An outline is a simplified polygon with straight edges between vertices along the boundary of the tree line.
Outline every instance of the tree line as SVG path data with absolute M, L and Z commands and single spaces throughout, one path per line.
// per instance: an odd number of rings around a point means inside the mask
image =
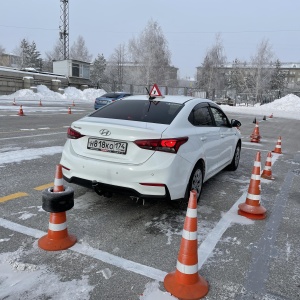
M 103 83 L 115 84 L 116 89 L 122 89 L 123 84 L 151 85 L 155 82 L 160 85 L 177 86 L 177 80 L 170 80 L 169 73 L 171 65 L 171 53 L 169 49 L 167 40 L 158 22 L 150 20 L 139 35 L 129 40 L 127 44 L 121 44 L 116 47 L 110 57 L 106 58 L 99 52 L 94 59 L 89 52 L 83 37 L 79 36 L 70 48 L 69 58 L 92 63 L 90 77 L 93 85 L 100 88 Z M 213 45 L 207 50 L 202 63 L 197 69 L 196 86 L 200 91 L 206 91 L 208 98 L 215 98 L 216 91 L 227 90 L 234 90 L 238 93 L 248 93 L 258 98 L 261 94 L 276 90 L 283 90 L 285 86 L 284 75 L 280 68 L 282 63 L 276 58 L 269 41 L 264 39 L 258 46 L 255 55 L 248 61 L 243 61 L 237 58 L 231 63 L 231 67 L 227 68 L 227 59 L 220 34 L 217 34 Z M 52 72 L 52 61 L 63 59 L 62 43 L 58 39 L 52 50 L 45 53 L 45 58 L 41 59 L 41 54 L 37 49 L 36 43 L 23 39 L 18 47 L 14 50 L 14 54 L 20 57 L 20 68 L 33 68 L 43 71 Z M 6 51 L 0 44 L 0 54 Z

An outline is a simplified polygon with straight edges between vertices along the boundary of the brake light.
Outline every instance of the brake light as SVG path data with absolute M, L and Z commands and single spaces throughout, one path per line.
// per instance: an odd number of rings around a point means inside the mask
M 156 151 L 168 152 L 173 153 L 177 153 L 180 146 L 187 142 L 188 141 L 188 137 L 180 137 L 182 138 L 162 139 L 156 139 L 142 140 L 138 140 L 134 141 L 135 144 L 141 148 L 144 149 Z
M 70 127 L 69 127 L 67 131 L 67 137 L 71 139 L 78 139 L 82 137 L 84 137 L 84 135 L 83 135 L 79 132 L 75 130 Z

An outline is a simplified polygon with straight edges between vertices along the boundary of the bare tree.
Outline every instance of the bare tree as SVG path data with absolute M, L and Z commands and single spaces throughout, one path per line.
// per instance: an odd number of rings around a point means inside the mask
M 0 45 L 0 46 L 0 55 L 1 55 L 5 52 L 5 48 L 1 46 L 3 45 Z
M 272 59 L 274 58 L 274 54 L 268 40 L 267 39 L 263 39 L 258 46 L 256 54 L 251 58 L 251 62 L 253 70 L 252 75 L 249 79 L 250 79 L 249 85 L 253 86 L 253 92 L 256 100 L 258 101 L 260 95 L 269 89 L 269 87 L 273 70 L 272 63 Z
M 169 50 L 167 41 L 163 33 L 161 28 L 157 22 L 150 20 L 139 36 L 130 40 L 128 45 L 130 58 L 135 65 L 133 77 L 136 83 L 145 84 L 149 85 L 154 83 L 161 84 L 165 84 L 165 82 L 168 78 L 168 69 L 170 65 L 170 59 L 171 55 Z
M 73 44 L 70 49 L 70 58 L 73 59 L 82 61 L 87 62 L 91 62 L 92 58 L 92 56 L 89 52 L 85 44 L 85 41 L 83 37 L 79 35 L 77 39 Z
M 109 82 L 113 84 L 113 90 L 123 90 L 123 86 L 125 77 L 125 73 L 126 53 L 126 49 L 124 44 L 120 44 L 114 51 L 110 58 L 109 63 L 107 70 L 108 78 L 109 78 Z
M 63 46 L 62 45 L 60 41 L 61 40 L 57 40 L 52 50 L 53 51 L 48 51 L 45 53 L 46 57 L 46 58 L 43 65 L 43 70 L 45 71 L 52 72 L 53 70 L 53 61 L 63 60 L 62 49 Z
M 207 93 L 207 97 L 214 99 L 215 95 L 215 91 L 218 90 L 224 89 L 226 81 L 224 71 L 224 66 L 226 62 L 226 57 L 224 53 L 224 50 L 220 34 L 217 34 L 216 37 L 215 44 L 208 50 L 206 54 L 199 73 L 197 78 L 199 88 L 204 89 Z
M 0 65 L 4 65 L 4 61 L 2 57 L 2 56 L 5 52 L 5 48 L 4 47 L 3 48 L 1 44 L 0 47 Z

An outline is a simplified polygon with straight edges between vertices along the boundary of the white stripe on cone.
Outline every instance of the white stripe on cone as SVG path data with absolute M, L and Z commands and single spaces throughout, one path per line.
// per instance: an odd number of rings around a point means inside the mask
M 197 240 L 197 231 L 191 232 L 184 229 L 183 230 L 182 237 L 187 240 Z
M 49 230 L 56 231 L 61 231 L 67 228 L 67 226 L 66 222 L 64 223 L 59 224 L 49 223 Z
M 252 193 L 247 193 L 247 198 L 251 200 L 256 200 L 260 201 L 261 198 L 260 195 L 250 194 Z
M 63 179 L 59 179 L 55 178 L 54 183 L 55 186 L 63 186 L 63 182 L 64 184 Z
M 181 263 L 177 260 L 177 264 L 176 266 L 177 270 L 184 274 L 194 274 L 198 272 L 198 263 L 194 265 L 185 265 Z
M 192 218 L 196 218 L 197 216 L 197 209 L 187 208 L 187 211 L 186 216 Z

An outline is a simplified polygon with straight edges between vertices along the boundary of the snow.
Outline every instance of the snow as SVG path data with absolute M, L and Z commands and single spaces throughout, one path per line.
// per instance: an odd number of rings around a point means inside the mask
M 43 295 L 56 298 L 50 285 L 47 290 L 47 282 L 51 281 L 56 287 L 56 292 L 61 296 L 70 297 L 74 299 L 89 299 L 89 294 L 95 287 L 88 285 L 88 276 L 83 275 L 81 279 L 67 282 L 62 282 L 58 276 L 50 272 L 46 266 L 41 265 L 37 266 L 18 262 L 20 251 L 7 253 L 0 253 L 0 267 L 1 271 L 0 278 L 1 285 L 0 298 L 12 299 L 9 295 L 13 295 L 17 297 L 27 290 L 34 291 L 33 297 L 39 297 Z M 292 94 L 286 96 L 271 103 L 260 106 L 249 106 L 241 105 L 232 107 L 225 105 L 221 105 L 222 109 L 227 113 L 240 114 L 250 114 L 257 117 L 262 116 L 269 117 L 272 113 L 274 118 L 280 117 L 284 118 L 300 120 L 300 98 Z M 73 100 L 93 102 L 95 98 L 100 96 L 106 92 L 104 90 L 88 89 L 82 91 L 72 87 L 64 88 L 64 94 L 57 93 L 50 90 L 45 85 L 38 85 L 36 94 L 32 90 L 26 89 L 20 90 L 10 95 L 0 96 L 0 103 L 6 100 L 10 102 L 14 99 L 19 100 L 43 100 L 56 101 Z M 36 159 L 46 155 L 53 155 L 62 151 L 62 147 L 47 147 L 41 148 L 23 149 L 19 147 L 8 147 L 0 149 L 1 156 L 0 161 L 0 166 L 14 162 L 21 162 L 26 159 Z M 169 300 L 176 299 L 167 292 L 162 291 L 163 288 L 157 280 L 146 283 L 144 293 L 140 296 L 140 300 Z M 168 222 L 165 222 L 166 214 L 159 217 L 154 217 L 149 223 L 145 224 L 146 227 L 150 226 L 155 227 L 166 235 L 166 244 L 170 244 L 172 240 L 172 235 L 182 235 L 181 231 L 172 230 Z M 230 211 L 221 215 L 223 220 L 246 225 L 252 223 Z M 207 221 L 201 220 L 207 226 L 198 226 L 203 229 L 198 234 L 199 242 L 216 225 Z M 79 196 L 75 205 L 74 209 L 84 209 L 93 203 L 82 201 Z M 101 274 L 107 280 L 111 279 L 112 273 L 108 267 L 97 272 Z M 19 219 L 26 220 L 34 215 L 26 211 L 20 212 Z M 0 106 L 0 110 L 15 110 L 15 106 Z M 10 236 L 0 238 L 0 243 L 4 243 L 10 240 Z M 289 259 L 290 245 L 287 243 L 287 260 Z M 176 218 L 183 220 L 185 216 L 181 215 Z M 207 213 L 209 213 L 208 207 L 202 207 Z M 118 252 L 117 247 L 113 252 Z M 233 237 L 233 241 L 237 242 Z
M 290 119 L 295 119 L 300 120 L 300 98 L 293 94 L 289 94 L 284 97 L 276 100 L 270 103 L 262 105 L 250 106 L 243 105 L 235 106 L 221 105 L 221 107 L 225 112 L 236 113 L 247 114 L 251 114 L 255 116 L 265 116 L 268 118 L 272 113 L 274 118 L 279 117 Z
M 106 91 L 102 89 L 93 89 L 89 88 L 82 91 L 74 87 L 69 87 L 62 89 L 64 92 L 63 94 L 50 90 L 47 86 L 43 85 L 38 85 L 36 93 L 29 89 L 21 89 L 10 95 L 6 95 L 0 96 L 0 103 L 2 99 L 3 100 L 15 99 L 16 100 L 46 100 L 57 101 L 61 102 L 61 100 L 77 100 L 93 102 L 95 101 L 95 98 L 99 97 L 106 93 Z

